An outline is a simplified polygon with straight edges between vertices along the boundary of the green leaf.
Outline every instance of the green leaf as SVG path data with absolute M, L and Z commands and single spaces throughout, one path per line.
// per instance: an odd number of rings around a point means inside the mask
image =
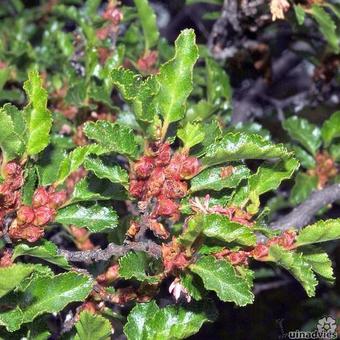
M 10 108 L 5 106 L 0 109 L 0 122 L 1 120 L 0 129 L 0 147 L 3 153 L 5 160 L 9 161 L 13 159 L 22 155 L 24 147 L 23 141 L 15 131 L 14 122 L 13 124 L 12 118 L 8 115 L 6 111 Z
M 76 340 L 111 340 L 112 329 L 110 321 L 99 315 L 93 314 L 87 311 L 84 311 L 80 313 L 79 319 L 75 325 L 77 333 L 74 338 Z
M 156 283 L 160 280 L 157 277 L 148 275 L 150 271 L 150 267 L 152 260 L 147 253 L 140 251 L 133 252 L 131 251 L 126 254 L 119 259 L 119 272 L 120 276 L 126 279 L 130 279 L 134 278 L 139 281 L 151 283 Z
M 324 221 L 321 220 L 317 222 L 302 229 L 299 233 L 296 239 L 296 246 L 301 246 L 310 244 L 315 243 L 324 242 L 332 240 L 339 239 L 340 237 L 340 219 L 329 219 Z
M 100 232 L 106 229 L 113 229 L 117 227 L 118 222 L 118 218 L 117 214 L 113 209 L 106 207 L 95 205 L 87 207 L 76 204 L 74 204 L 58 210 L 57 217 L 56 215 L 55 221 L 66 225 L 74 225 L 80 227 L 85 227 L 91 232 Z
M 113 83 L 119 90 L 122 95 L 127 102 L 131 103 L 135 113 L 137 120 L 150 123 L 154 121 L 155 111 L 154 105 L 152 101 L 152 97 L 157 93 L 158 89 L 158 84 L 153 76 L 148 77 L 146 80 L 143 80 L 141 76 L 134 73 L 130 70 L 121 67 L 112 70 L 111 74 L 111 78 Z
M 129 181 L 129 176 L 127 171 L 119 166 L 107 166 L 101 159 L 97 158 L 88 158 L 84 161 L 84 167 L 88 170 L 93 172 L 98 178 L 103 179 L 107 179 L 111 182 L 120 184 L 127 188 Z
M 178 130 L 177 135 L 182 141 L 183 143 L 183 147 L 188 150 L 195 145 L 200 143 L 204 140 L 205 134 L 204 127 L 202 124 L 196 123 L 192 123 L 188 122 L 184 127 Z
M 40 258 L 44 260 L 57 265 L 64 269 L 70 269 L 71 267 L 64 256 L 58 255 L 58 249 L 55 244 L 51 242 L 46 240 L 42 240 L 41 245 L 33 246 L 32 247 L 23 243 L 17 245 L 14 249 L 12 257 L 13 260 L 20 256 L 30 256 Z
M 58 184 L 62 183 L 70 174 L 78 169 L 84 162 L 87 156 L 91 154 L 100 155 L 106 150 L 100 145 L 96 144 L 90 144 L 84 146 L 78 147 L 69 153 L 63 160 L 60 164 L 58 178 Z
M 304 261 L 311 265 L 313 271 L 319 275 L 324 279 L 330 283 L 333 283 L 335 279 L 333 273 L 332 263 L 328 256 L 328 254 L 321 249 L 317 247 L 311 246 L 303 248 L 302 256 Z
M 227 75 L 222 67 L 215 61 L 211 58 L 206 58 L 207 82 L 207 92 L 208 102 L 212 103 L 216 105 L 220 104 L 221 100 L 223 99 L 230 103 L 232 95 L 232 91 L 228 75 Z
M 291 273 L 301 284 L 304 288 L 308 296 L 311 297 L 315 295 L 315 288 L 317 284 L 317 281 L 313 273 L 311 265 L 303 259 L 302 254 L 293 252 L 285 249 L 277 245 L 272 245 L 269 250 L 269 255 L 275 263 L 280 265 Z
M 180 282 L 185 289 L 186 289 L 189 294 L 194 300 L 199 301 L 203 298 L 205 293 L 204 288 L 202 281 L 199 277 L 199 276 L 191 272 L 187 271 L 186 272 L 180 274 Z
M 203 165 L 210 166 L 231 161 L 250 159 L 259 159 L 282 158 L 288 157 L 290 154 L 283 144 L 274 144 L 266 140 L 262 136 L 255 134 L 248 134 L 239 132 L 235 133 L 231 132 L 224 135 L 222 139 L 206 147 L 205 155 L 202 160 Z
M 332 49 L 335 53 L 339 53 L 340 50 L 339 45 L 339 41 L 338 36 L 336 30 L 336 25 L 329 14 L 321 7 L 317 5 L 312 5 L 310 13 L 314 18 L 318 24 L 321 32 L 322 33 Z
M 302 202 L 307 199 L 310 195 L 312 191 L 317 189 L 318 179 L 316 176 L 311 176 L 304 173 L 299 172 L 295 178 L 295 182 L 290 194 L 289 200 L 291 204 L 296 205 Z
M 339 137 L 340 137 L 340 111 L 337 111 L 330 116 L 330 118 L 325 121 L 321 129 L 321 133 L 325 147 L 328 147 L 331 143 L 334 138 Z
M 0 267 L 0 298 L 6 294 L 14 289 L 21 283 L 23 279 L 29 276 L 34 270 L 34 265 L 20 264 L 14 264 L 8 267 Z
M 18 298 L 19 300 L 16 309 L 6 312 L 0 314 L 0 324 L 5 324 L 7 329 L 10 331 L 14 331 L 20 328 L 21 324 L 30 322 L 40 315 L 46 313 L 56 313 L 65 308 L 65 306 L 72 302 L 79 301 L 84 301 L 91 291 L 93 285 L 93 281 L 90 277 L 73 272 L 69 272 L 50 277 L 39 277 L 32 281 Z M 7 321 L 6 325 L 4 321 Z
M 260 166 L 255 174 L 249 177 L 248 183 L 249 187 L 249 197 L 252 203 L 246 210 L 253 214 L 257 213 L 260 205 L 259 196 L 269 191 L 277 189 L 283 180 L 289 179 L 295 171 L 299 166 L 299 162 L 295 158 L 290 158 L 276 164 L 274 167 L 266 165 Z
M 294 116 L 289 118 L 283 122 L 283 128 L 287 131 L 291 138 L 297 141 L 309 151 L 314 156 L 321 145 L 321 131 L 316 125 L 309 123 L 306 119 L 297 117 L 298 116 Z
M 32 197 L 36 188 L 37 180 L 37 174 L 36 167 L 30 165 L 26 167 L 25 172 L 25 181 L 21 191 L 21 199 L 23 204 L 27 205 L 31 205 L 32 201 Z
M 206 215 L 203 215 L 202 221 L 203 227 L 203 232 L 206 236 L 220 240 L 227 243 L 231 242 L 235 242 L 244 245 L 254 245 L 256 242 L 256 236 L 250 228 L 238 223 L 228 220 L 230 219 L 226 216 L 218 214 L 210 214 Z
M 203 281 L 204 285 L 206 289 L 215 291 L 218 297 L 225 302 L 233 302 L 239 306 L 244 306 L 253 302 L 254 300 L 254 296 L 250 289 L 249 282 L 237 273 L 235 268 L 228 262 L 224 260 L 220 262 L 211 256 L 204 256 L 195 263 L 190 265 L 190 269 L 195 273 L 199 275 Z
M 144 40 L 145 38 L 145 49 L 146 51 L 153 47 L 157 44 L 159 38 L 159 34 L 157 24 L 155 12 L 147 0 L 134 0 L 137 10 L 141 25 L 142 25 Z
M 225 188 L 236 188 L 242 180 L 248 178 L 250 174 L 249 170 L 246 166 L 240 165 L 231 167 L 232 171 L 230 175 L 226 176 L 223 172 L 227 168 L 223 167 L 216 167 L 207 169 L 203 171 L 192 179 L 190 183 L 190 193 L 196 192 L 202 190 L 212 190 L 219 191 Z
M 48 97 L 47 92 L 42 86 L 42 80 L 37 70 L 29 72 L 28 79 L 24 84 L 24 89 L 29 100 L 28 104 L 25 109 L 27 113 L 28 129 L 28 134 L 27 151 L 28 155 L 33 155 L 42 151 L 49 143 L 49 135 L 52 124 L 52 116 L 50 112 L 47 108 L 47 101 Z
M 204 322 L 210 322 L 216 320 L 216 310 L 209 302 L 192 304 L 187 307 L 177 306 L 167 306 L 164 308 L 159 308 L 154 300 L 148 303 L 142 303 L 138 304 L 133 308 L 128 317 L 128 321 L 124 327 L 124 332 L 129 340 L 145 340 L 184 339 L 198 332 Z
M 331 157 L 335 160 L 333 161 L 340 162 L 340 144 L 338 143 L 333 143 L 330 147 L 330 153 Z
M 303 25 L 305 18 L 305 12 L 303 8 L 300 4 L 296 5 L 294 3 L 294 10 L 297 21 L 299 25 Z
M 297 145 L 292 145 L 292 148 L 294 152 L 294 156 L 298 159 L 302 167 L 307 168 L 305 169 L 310 169 L 314 168 L 316 164 L 315 160 L 311 154 L 306 151 L 301 147 Z
M 184 117 L 186 101 L 192 90 L 193 68 L 198 58 L 198 49 L 195 42 L 195 32 L 191 29 L 184 29 L 175 41 L 175 54 L 173 58 L 160 67 L 160 72 L 156 77 L 160 87 L 159 91 L 155 97 L 155 102 L 157 107 L 157 111 L 164 119 L 165 124 L 177 121 Z
M 109 151 L 118 153 L 132 158 L 136 158 L 138 154 L 138 145 L 135 139 L 133 131 L 129 128 L 120 124 L 102 120 L 98 120 L 97 122 L 89 122 L 84 125 L 84 132 L 88 138 L 96 140 L 102 147 Z

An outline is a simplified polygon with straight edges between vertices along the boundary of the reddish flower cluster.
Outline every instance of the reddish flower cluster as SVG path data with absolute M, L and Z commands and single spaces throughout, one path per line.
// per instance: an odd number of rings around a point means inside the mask
M 5 180 L 0 186 L 0 237 L 5 225 L 5 217 L 9 214 L 13 212 L 19 207 L 20 203 L 20 188 L 22 187 L 24 180 L 23 175 L 23 171 L 20 165 L 14 162 L 10 162 L 5 166 L 4 170 L 4 174 Z
M 171 149 L 169 143 L 165 143 L 154 147 L 150 155 L 145 155 L 133 165 L 130 184 L 130 194 L 135 197 L 148 202 L 152 198 L 157 198 L 157 203 L 152 215 L 153 218 L 162 217 L 167 217 L 176 222 L 179 218 L 179 205 L 177 200 L 185 196 L 187 192 L 187 184 L 184 180 L 194 176 L 200 171 L 200 165 L 198 159 L 194 157 L 179 153 L 171 154 Z
M 44 226 L 53 220 L 57 209 L 66 201 L 67 195 L 65 191 L 56 192 L 52 187 L 48 191 L 43 187 L 39 187 L 35 192 L 32 199 L 32 206 L 21 206 L 17 212 L 17 218 L 12 223 L 9 230 L 9 236 L 13 239 L 25 239 L 30 242 L 35 242 L 44 235 Z
M 0 268 L 3 267 L 7 267 L 12 265 L 13 264 L 12 255 L 12 251 L 9 249 L 5 249 L 2 254 L 0 258 Z
M 174 237 L 171 243 L 165 244 L 162 245 L 162 256 L 165 273 L 166 274 L 172 273 L 177 270 L 182 270 L 189 265 L 190 261 L 190 260 L 183 250 L 180 246 L 175 238 Z
M 337 175 L 338 171 L 335 163 L 331 156 L 325 151 L 317 154 L 315 158 L 316 164 L 316 165 L 315 169 L 310 170 L 309 169 L 308 174 L 312 176 L 317 176 L 318 180 L 318 189 L 321 189 L 326 185 L 330 178 L 334 177 Z
M 219 252 L 214 254 L 214 257 L 221 260 L 225 258 L 229 260 L 233 265 L 248 265 L 248 258 L 252 257 L 257 260 L 264 260 L 268 255 L 270 246 L 275 244 L 280 246 L 288 250 L 293 249 L 296 236 L 296 232 L 289 230 L 282 233 L 282 235 L 274 237 L 270 239 L 265 243 L 261 243 L 256 245 L 252 250 L 248 251 L 232 251 L 228 249 L 224 249 Z
M 142 56 L 138 59 L 137 64 L 139 71 L 145 74 L 154 74 L 158 72 L 157 68 L 155 68 L 155 66 L 157 62 L 158 56 L 158 52 L 156 51 L 148 51 L 147 53 Z

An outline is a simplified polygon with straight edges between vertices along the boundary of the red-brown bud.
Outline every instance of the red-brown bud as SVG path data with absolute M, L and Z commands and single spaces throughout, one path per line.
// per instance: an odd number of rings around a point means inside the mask
M 53 219 L 55 212 L 55 210 L 51 208 L 46 206 L 44 206 L 34 209 L 35 218 L 34 219 L 33 224 L 37 226 L 41 226 L 45 225 Z
M 177 153 L 175 154 L 174 154 L 171 160 L 169 165 L 165 168 L 164 172 L 166 176 L 166 178 L 170 179 L 177 180 L 181 179 L 181 171 L 183 163 L 187 156 Z
M 200 169 L 200 165 L 199 160 L 195 157 L 188 156 L 184 161 L 182 164 L 182 168 L 181 169 L 180 174 L 182 178 L 187 179 L 194 177 L 198 173 Z
M 32 223 L 35 217 L 35 216 L 34 212 L 32 208 L 28 206 L 21 206 L 17 213 L 17 216 L 18 224 Z
M 67 195 L 66 191 L 59 191 L 61 192 L 56 192 L 49 195 L 49 205 L 51 208 L 55 208 L 55 209 L 59 207 L 65 203 L 67 199 Z
M 251 252 L 251 256 L 252 256 L 256 259 L 262 258 L 268 255 L 269 249 L 270 248 L 266 245 L 262 244 L 258 244 Z
M 163 239 L 167 239 L 170 235 L 170 234 L 166 229 L 163 224 L 154 219 L 150 219 L 149 222 L 149 228 L 154 234 L 154 235 L 159 237 Z
M 185 196 L 187 192 L 188 188 L 187 187 L 187 183 L 182 181 L 168 180 L 166 180 L 162 189 L 162 195 L 163 195 L 168 198 L 173 198 L 173 199 L 177 198 L 181 198 Z
M 146 184 L 146 186 L 147 194 L 146 192 L 147 197 L 153 197 L 159 195 L 163 186 L 165 179 L 165 175 L 163 169 L 164 168 L 158 167 L 153 170 L 153 171 L 151 175 Z
M 130 183 L 129 189 L 129 193 L 133 196 L 137 198 L 142 198 L 144 192 L 144 188 L 145 182 L 143 181 L 131 180 Z
M 32 206 L 35 208 L 43 206 L 48 204 L 49 202 L 49 194 L 45 188 L 43 187 L 39 187 L 35 192 L 32 199 Z
M 158 155 L 156 159 L 155 160 L 156 165 L 159 165 L 164 166 L 168 164 L 169 164 L 171 157 L 171 148 L 169 144 L 167 143 L 161 145 L 158 151 Z
M 7 163 L 4 170 L 4 174 L 6 177 L 8 176 L 12 177 L 20 173 L 21 172 L 21 168 L 17 163 L 13 162 L 8 162 L 10 163 Z
M 155 210 L 157 215 L 160 216 L 170 217 L 177 214 L 179 209 L 179 204 L 170 199 L 164 197 L 160 197 L 157 203 Z
M 141 157 L 139 161 L 138 161 L 134 164 L 133 169 L 137 177 L 142 178 L 146 178 L 150 176 L 154 167 L 154 161 L 152 158 L 147 156 L 142 156 L 144 157 Z

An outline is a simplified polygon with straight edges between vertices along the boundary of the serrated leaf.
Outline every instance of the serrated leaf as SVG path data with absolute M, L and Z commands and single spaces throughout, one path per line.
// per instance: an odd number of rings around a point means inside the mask
M 64 256 L 58 255 L 58 249 L 55 244 L 51 242 L 46 240 L 42 240 L 40 245 L 34 246 L 30 246 L 26 244 L 22 243 L 15 246 L 12 257 L 13 260 L 20 256 L 30 256 L 40 258 L 44 260 L 57 265 L 64 269 L 70 269 L 71 267 Z
M 340 144 L 338 143 L 333 143 L 330 147 L 329 152 L 330 150 L 330 154 L 334 161 L 339 162 L 340 162 Z
M 158 84 L 153 76 L 148 77 L 146 80 L 143 80 L 141 76 L 134 73 L 130 70 L 121 67 L 112 70 L 111 74 L 111 78 L 112 82 L 119 90 L 125 100 L 132 104 L 133 109 L 137 119 L 146 122 L 153 122 L 155 113 L 155 109 L 153 106 L 152 97 L 157 93 L 158 89 Z
M 118 222 L 118 218 L 117 214 L 113 209 L 106 207 L 95 205 L 87 207 L 76 204 L 74 204 L 58 210 L 55 221 L 67 225 L 74 225 L 78 227 L 85 227 L 91 232 L 100 232 L 106 229 L 113 229 L 117 227 Z
M 53 277 L 38 277 L 29 284 L 23 293 L 19 296 L 19 300 L 16 309 L 6 312 L 0 314 L 0 323 L 4 324 L 4 320 L 7 320 L 6 328 L 11 331 L 14 331 L 20 328 L 21 324 L 30 322 L 40 315 L 46 313 L 55 313 L 60 311 L 65 308 L 65 306 L 72 302 L 79 301 L 83 301 L 88 296 L 92 289 L 93 281 L 90 277 L 69 271 L 68 273 L 60 274 Z
M 32 201 L 32 197 L 34 192 L 36 188 L 37 180 L 37 174 L 36 167 L 34 166 L 28 165 L 25 170 L 25 181 L 23 186 L 21 190 L 21 199 L 23 204 L 27 205 L 31 205 Z
M 211 256 L 204 256 L 195 263 L 190 265 L 190 269 L 201 277 L 202 280 L 206 289 L 215 291 L 218 297 L 225 302 L 233 302 L 237 305 L 244 306 L 253 302 L 254 296 L 249 287 L 249 282 L 238 274 L 233 266 L 228 262 L 224 260 L 220 261 Z
M 106 319 L 100 315 L 93 314 L 87 311 L 84 311 L 80 313 L 79 319 L 75 325 L 77 333 L 74 338 L 76 340 L 111 340 L 112 328 L 110 322 Z
M 240 182 L 244 179 L 248 178 L 250 174 L 250 170 L 245 166 L 242 165 L 230 167 L 231 173 L 228 175 L 223 174 L 226 169 L 225 167 L 216 167 L 207 169 L 203 171 L 192 179 L 190 183 L 190 191 L 191 193 L 203 190 L 212 190 L 219 191 L 225 188 L 233 188 L 237 187 Z
M 302 166 L 307 169 L 311 169 L 315 167 L 316 163 L 315 160 L 311 154 L 301 147 L 297 145 L 292 145 L 292 148 L 294 152 L 294 156 L 298 159 L 301 165 Z
M 287 131 L 291 138 L 297 141 L 303 146 L 314 156 L 321 145 L 321 132 L 319 128 L 315 125 L 311 123 L 309 123 L 306 119 L 297 117 L 298 116 L 293 116 L 284 121 L 282 125 L 285 130 Z
M 29 72 L 28 79 L 24 84 L 24 89 L 29 100 L 28 104 L 25 109 L 27 113 L 28 130 L 27 155 L 33 155 L 42 151 L 49 143 L 49 135 L 52 124 L 52 116 L 50 112 L 47 108 L 47 101 L 48 97 L 47 92 L 42 85 L 42 80 L 37 70 Z
M 202 160 L 203 165 L 210 166 L 231 161 L 250 159 L 259 159 L 282 158 L 288 157 L 290 154 L 283 144 L 274 144 L 266 140 L 260 135 L 237 132 L 235 133 L 231 132 L 224 135 L 222 139 L 208 146 L 207 146 L 205 154 Z
M 135 138 L 133 131 L 129 128 L 120 124 L 102 120 L 98 120 L 97 122 L 89 122 L 84 125 L 84 132 L 88 138 L 92 139 L 96 141 L 104 148 L 109 151 L 118 153 L 132 158 L 136 158 L 138 153 L 138 145 Z
M 336 25 L 329 14 L 320 6 L 318 5 L 312 5 L 310 13 L 314 18 L 318 24 L 321 32 L 322 33 L 334 52 L 338 54 L 340 50 L 339 45 L 339 41 L 338 36 L 336 30 Z
M 134 0 L 134 1 L 143 31 L 143 35 L 145 40 L 145 49 L 146 51 L 153 47 L 157 44 L 159 38 L 159 34 L 157 24 L 155 12 L 147 0 Z
M 232 94 L 232 90 L 230 84 L 229 78 L 222 67 L 218 65 L 216 61 L 211 58 L 206 58 L 207 82 L 207 94 L 208 102 L 212 103 L 216 105 L 220 104 L 222 99 L 226 100 L 229 103 L 231 100 Z
M 72 151 L 64 158 L 60 164 L 59 168 L 58 179 L 58 183 L 62 183 L 70 174 L 78 169 L 84 162 L 87 156 L 91 154 L 99 155 L 105 152 L 105 149 L 101 145 L 95 144 L 91 144 L 79 147 L 78 147 Z
M 195 42 L 195 32 L 191 29 L 184 29 L 175 41 L 175 54 L 173 58 L 161 66 L 159 74 L 156 77 L 160 87 L 159 91 L 155 97 L 155 103 L 157 108 L 157 112 L 164 118 L 165 124 L 177 121 L 184 117 L 186 101 L 192 90 L 193 67 L 198 58 L 198 49 Z
M 19 285 L 23 279 L 29 276 L 34 270 L 34 265 L 20 264 L 14 264 L 8 267 L 1 267 L 0 270 L 0 297 L 4 296 L 6 294 L 11 291 Z
M 216 311 L 213 305 L 209 302 L 192 304 L 187 307 L 177 306 L 167 306 L 164 308 L 159 308 L 154 300 L 148 303 L 142 303 L 138 304 L 133 308 L 128 317 L 128 321 L 124 327 L 124 332 L 129 340 L 146 340 L 183 339 L 198 332 L 204 322 L 210 322 L 216 319 Z
M 147 253 L 139 251 L 134 252 L 130 251 L 119 259 L 119 272 L 120 276 L 126 279 L 131 279 L 133 278 L 143 282 L 156 283 L 160 280 L 157 277 L 149 275 L 150 269 L 150 265 L 152 260 Z
M 206 236 L 220 240 L 227 243 L 231 242 L 235 242 L 244 245 L 254 245 L 256 242 L 256 237 L 254 233 L 251 228 L 243 225 L 236 222 L 230 221 L 228 217 L 223 215 L 217 214 L 210 214 L 206 215 L 203 215 L 202 220 L 203 228 L 203 232 Z
M 311 265 L 313 271 L 330 283 L 333 283 L 335 279 L 333 273 L 332 263 L 328 256 L 328 254 L 321 249 L 317 247 L 311 246 L 303 248 L 302 255 L 304 261 Z
M 24 144 L 21 138 L 16 134 L 14 125 L 11 117 L 7 113 L 5 107 L 0 109 L 0 122 L 1 120 L 0 129 L 0 147 L 6 161 L 9 161 L 13 159 L 22 155 L 24 148 Z
M 119 166 L 107 166 L 101 159 L 97 158 L 92 158 L 88 157 L 84 163 L 84 167 L 88 170 L 93 172 L 98 178 L 103 179 L 107 179 L 113 183 L 120 184 L 127 188 L 129 181 L 129 176 L 127 171 Z
M 287 250 L 277 245 L 272 245 L 269 250 L 269 255 L 274 262 L 280 265 L 291 273 L 301 284 L 304 288 L 308 296 L 311 297 L 315 295 L 315 288 L 318 283 L 313 273 L 311 265 L 303 259 L 302 254 Z
M 334 138 L 339 137 L 340 137 L 340 111 L 337 111 L 330 116 L 330 118 L 325 121 L 321 129 L 321 133 L 325 147 L 328 147 L 331 143 Z
M 296 239 L 296 246 L 301 246 L 310 244 L 315 243 L 324 242 L 332 240 L 339 239 L 340 237 L 340 219 L 329 219 L 324 221 L 321 220 L 317 222 L 302 229 L 299 233 Z
M 188 150 L 195 145 L 200 143 L 204 140 L 205 134 L 204 128 L 202 124 L 198 123 L 192 123 L 188 122 L 184 127 L 178 130 L 177 135 L 182 141 L 183 143 L 183 147 L 187 150 Z
M 290 195 L 289 200 L 292 204 L 296 205 L 302 202 L 307 199 L 310 195 L 312 191 L 317 189 L 318 182 L 318 178 L 315 176 L 311 176 L 304 173 L 299 172 L 296 177 L 295 180 L 294 186 L 292 188 Z
M 182 286 L 186 289 L 191 298 L 197 301 L 199 301 L 203 299 L 205 293 L 204 288 L 202 281 L 197 275 L 192 272 L 187 271 L 187 272 L 182 273 L 180 276 L 180 282 Z

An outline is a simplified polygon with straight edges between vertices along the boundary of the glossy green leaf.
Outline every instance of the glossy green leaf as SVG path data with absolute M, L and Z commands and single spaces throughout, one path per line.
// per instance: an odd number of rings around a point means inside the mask
M 210 302 L 191 304 L 188 308 L 177 305 L 178 306 L 171 306 L 169 305 L 164 308 L 159 308 L 154 300 L 150 302 L 138 304 L 133 308 L 128 317 L 128 321 L 124 328 L 124 332 L 128 339 L 129 340 L 145 340 L 184 339 L 198 332 L 204 322 L 210 322 L 216 319 L 216 311 Z
M 233 188 L 237 187 L 241 180 L 245 179 L 249 177 L 250 173 L 249 169 L 246 166 L 240 165 L 231 167 L 232 171 L 229 175 L 226 176 L 223 171 L 227 169 L 224 167 L 216 167 L 207 169 L 203 171 L 192 179 L 190 183 L 190 191 L 191 193 L 203 190 L 212 190 L 219 191 L 225 188 Z
M 129 176 L 127 171 L 119 166 L 113 165 L 115 166 L 109 166 L 105 164 L 101 159 L 97 158 L 88 158 L 84 161 L 84 167 L 88 170 L 93 172 L 98 178 L 103 179 L 108 179 L 113 183 L 117 183 L 127 187 L 129 182 Z
M 109 151 L 119 153 L 132 158 L 136 158 L 138 153 L 138 145 L 135 139 L 134 133 L 131 129 L 121 125 L 120 124 L 102 120 L 98 120 L 97 122 L 89 122 L 84 125 L 84 131 L 87 137 L 96 141 L 104 148 Z
M 340 49 L 339 46 L 339 40 L 338 35 L 336 31 L 336 25 L 333 20 L 332 18 L 321 6 L 317 5 L 312 5 L 310 13 L 314 18 L 318 24 L 321 32 L 322 33 L 332 49 L 335 53 L 339 53 Z
M 315 125 L 311 123 L 309 123 L 306 119 L 297 117 L 298 116 L 294 116 L 289 118 L 283 122 L 283 128 L 287 131 L 291 138 L 297 141 L 309 151 L 314 156 L 321 145 L 321 132 L 319 128 Z
M 301 147 L 297 145 L 293 145 L 292 148 L 294 152 L 294 156 L 297 158 L 301 165 L 303 167 L 307 169 L 311 169 L 315 167 L 316 163 L 314 158 L 311 154 Z
M 312 270 L 312 266 L 308 262 L 303 259 L 302 254 L 293 252 L 285 249 L 277 245 L 272 245 L 269 250 L 269 255 L 274 262 L 280 265 L 291 273 L 301 284 L 304 288 L 308 296 L 311 297 L 315 295 L 315 288 L 317 284 L 317 281 L 314 274 Z
M 40 245 L 32 246 L 22 243 L 15 246 L 12 257 L 13 261 L 18 257 L 23 256 L 28 256 L 40 258 L 44 260 L 54 264 L 62 268 L 66 269 L 70 269 L 71 267 L 64 256 L 58 255 L 58 249 L 55 244 L 51 242 L 46 240 L 42 240 Z
M 46 313 L 53 313 L 58 312 L 65 308 L 69 303 L 77 301 L 83 301 L 88 296 L 92 289 L 93 283 L 92 279 L 87 276 L 73 272 L 67 272 L 69 273 L 60 274 L 53 277 L 38 277 L 29 284 L 23 293 L 19 298 L 17 307 L 10 311 L 0 313 L 0 324 L 5 324 L 7 329 L 11 332 L 20 328 L 21 324 L 30 322 L 40 315 Z
M 204 285 L 206 289 L 215 291 L 220 300 L 227 302 L 233 302 L 239 306 L 244 306 L 253 302 L 254 300 L 254 296 L 249 285 L 249 282 L 236 272 L 236 269 L 228 262 L 224 260 L 220 261 L 211 256 L 205 256 L 200 259 L 194 264 L 190 265 L 190 269 L 195 273 L 199 275 L 203 281 Z
M 31 71 L 28 75 L 28 79 L 25 83 L 24 86 L 29 102 L 25 109 L 27 113 L 28 129 L 28 134 L 27 151 L 28 155 L 33 155 L 42 151 L 49 143 L 49 135 L 52 124 L 52 117 L 51 113 L 47 108 L 47 101 L 48 97 L 47 92 L 42 86 L 42 79 L 37 71 Z
M 235 133 L 230 132 L 224 135 L 222 139 L 206 147 L 205 155 L 202 160 L 203 165 L 210 166 L 231 161 L 247 159 L 259 159 L 282 158 L 288 157 L 290 154 L 283 144 L 274 144 L 265 140 L 262 136 L 254 134 L 248 134 L 239 132 Z
M 295 178 L 295 182 L 290 194 L 289 200 L 292 204 L 296 205 L 302 202 L 307 199 L 310 195 L 312 191 L 317 189 L 318 179 L 316 176 L 311 176 L 304 173 L 299 172 Z
M 192 90 L 193 67 L 198 58 L 198 49 L 195 42 L 195 32 L 191 29 L 187 29 L 182 31 L 175 42 L 175 54 L 173 58 L 160 67 L 160 71 L 156 78 L 160 86 L 159 91 L 155 97 L 155 103 L 157 108 L 157 112 L 163 117 L 166 124 L 179 120 L 184 117 L 186 101 Z
M 78 227 L 86 227 L 89 231 L 94 232 L 100 232 L 106 229 L 113 229 L 117 227 L 118 222 L 118 218 L 117 214 L 113 209 L 106 207 L 95 205 L 87 207 L 76 204 L 74 204 L 58 210 L 57 217 L 56 215 L 55 221 L 66 225 L 74 225 Z
M 156 17 L 155 13 L 148 0 L 134 0 L 134 1 L 143 31 L 143 35 L 145 40 L 145 50 L 148 50 L 153 47 L 157 44 L 159 38 L 159 34 L 158 30 Z
M 322 126 L 321 131 L 322 136 L 325 147 L 328 147 L 331 143 L 334 138 L 339 137 L 340 137 L 340 111 L 337 111 L 330 116 L 330 118 L 325 121 Z
M 100 315 L 94 314 L 87 311 L 84 311 L 80 313 L 79 319 L 75 325 L 76 331 L 77 333 L 74 338 L 76 340 L 111 340 L 112 328 L 110 322 L 106 319 Z
M 324 242 L 332 240 L 339 239 L 340 237 L 340 219 L 327 219 L 329 220 L 321 221 L 323 220 L 317 222 L 302 229 L 299 233 L 296 239 L 296 245 L 301 246 L 310 244 L 315 243 Z
M 177 136 L 181 139 L 183 143 L 183 147 L 187 150 L 188 150 L 195 145 L 201 143 L 204 139 L 205 135 L 204 126 L 198 123 L 192 123 L 188 122 L 185 126 L 177 131 Z
M 139 251 L 138 252 L 134 252 L 130 251 L 119 259 L 119 273 L 122 278 L 129 279 L 133 278 L 143 282 L 156 283 L 160 280 L 157 277 L 149 275 L 150 269 L 150 264 L 152 263 L 152 259 L 148 255 L 147 253 Z
M 201 301 L 204 296 L 206 292 L 205 291 L 202 280 L 200 279 L 198 275 L 197 275 L 192 272 L 188 271 L 183 273 L 180 276 L 180 282 L 182 286 L 186 289 L 191 298 L 197 301 Z

